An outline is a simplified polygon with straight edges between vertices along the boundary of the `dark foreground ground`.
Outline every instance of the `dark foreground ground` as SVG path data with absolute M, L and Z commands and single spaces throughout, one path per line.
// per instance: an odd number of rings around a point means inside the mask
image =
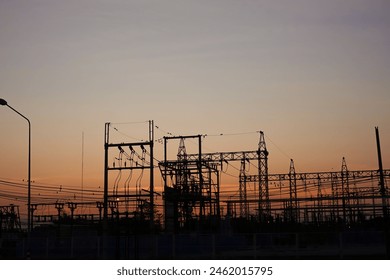
M 61 232 L 55 229 L 47 230 L 34 230 L 29 239 L 25 233 L 17 233 L 3 232 L 0 238 L 0 259 L 24 259 L 28 258 L 45 260 L 56 259 L 148 259 L 388 259 L 387 235 L 384 230 L 372 229 L 346 230 L 296 231 L 251 233 L 226 232 L 222 233 L 203 233 L 199 232 L 176 234 L 161 233 L 155 234 L 102 234 L 96 230 L 75 227 L 71 229 L 62 228 Z

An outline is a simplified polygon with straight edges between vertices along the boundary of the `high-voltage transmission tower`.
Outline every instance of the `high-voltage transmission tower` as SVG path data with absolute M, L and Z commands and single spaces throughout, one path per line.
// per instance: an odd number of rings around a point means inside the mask
M 286 208 L 287 221 L 292 222 L 299 222 L 299 211 L 297 199 L 297 186 L 295 168 L 293 159 L 290 160 L 289 181 L 289 199 L 288 204 Z
M 260 130 L 260 137 L 258 149 L 253 151 L 225 152 L 206 153 L 196 154 L 188 154 L 187 156 L 188 160 L 199 160 L 205 163 L 213 163 L 214 165 L 218 165 L 222 168 L 223 164 L 233 161 L 237 161 L 241 162 L 241 165 L 239 177 L 239 202 L 238 200 L 240 217 L 244 218 L 248 218 L 250 210 L 249 208 L 247 196 L 247 182 L 258 182 L 258 187 L 257 189 L 258 197 L 256 198 L 258 215 L 260 221 L 267 221 L 270 217 L 269 189 L 268 176 L 268 153 L 264 137 L 264 133 Z M 254 164 L 251 162 L 257 162 L 257 169 L 256 180 L 248 180 L 248 178 L 255 178 L 251 175 L 248 175 L 245 171 L 245 166 L 248 164 Z M 228 204 L 228 212 L 233 211 L 231 205 Z
M 269 193 L 268 170 L 268 156 L 269 154 L 267 150 L 263 131 L 260 131 L 260 137 L 258 151 L 258 160 L 259 196 L 259 205 L 258 203 L 259 219 L 261 221 L 267 221 L 270 216 L 270 208 Z
M 165 227 L 167 231 L 193 230 L 197 228 L 212 227 L 217 225 L 217 222 L 220 218 L 219 195 L 219 171 L 216 164 L 203 160 L 202 147 L 202 135 L 194 135 L 190 136 L 180 136 L 164 137 L 164 160 L 158 164 L 164 181 L 164 197 L 165 203 L 164 207 L 165 217 Z M 176 159 L 168 159 L 168 142 L 173 140 L 179 140 L 180 142 Z M 185 139 L 197 139 L 197 154 L 188 154 L 185 145 Z
M 374 186 L 376 181 L 380 183 L 380 172 L 384 178 L 390 178 L 390 170 L 370 170 L 352 171 L 347 168 L 345 159 L 343 159 L 342 168 L 340 172 L 320 172 L 298 173 L 294 171 L 291 161 L 289 173 L 283 174 L 268 174 L 268 182 L 282 186 L 289 186 L 289 195 L 279 198 L 274 197 L 269 200 L 273 217 L 278 213 L 284 213 L 287 221 L 292 221 L 291 217 L 295 217 L 299 222 L 301 210 L 304 215 L 304 221 L 323 222 L 325 219 L 333 221 L 342 221 L 346 225 L 356 221 L 357 213 L 364 211 L 367 216 L 377 217 L 381 216 L 386 218 L 387 212 L 387 201 L 390 197 L 386 187 L 380 187 Z M 259 176 L 257 175 L 245 175 L 246 182 L 259 182 Z M 316 195 L 305 193 L 309 186 L 318 191 Z M 229 205 L 240 203 L 240 199 L 230 199 L 225 202 Z M 252 205 L 259 202 L 257 199 L 248 199 L 246 202 Z M 359 184 L 359 188 L 357 188 L 352 192 L 350 186 L 351 184 L 355 185 Z M 302 196 L 298 197 L 298 192 L 294 189 L 299 186 Z M 378 210 L 382 206 L 383 214 L 378 216 Z M 367 185 L 372 182 L 373 188 Z M 359 200 L 366 203 L 360 204 Z M 324 194 L 328 192 L 331 194 Z

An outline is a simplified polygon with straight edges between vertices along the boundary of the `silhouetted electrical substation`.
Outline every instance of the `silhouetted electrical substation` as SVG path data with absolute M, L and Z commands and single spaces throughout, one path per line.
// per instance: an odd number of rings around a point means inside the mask
M 345 158 L 341 158 L 340 171 L 302 173 L 295 170 L 294 161 L 290 159 L 289 172 L 284 174 L 269 174 L 268 169 L 268 153 L 264 133 L 260 131 L 256 149 L 250 151 L 206 152 L 203 146 L 205 135 L 165 136 L 155 141 L 154 130 L 159 127 L 148 121 L 148 141 L 114 142 L 109 137 L 114 128 L 110 123 L 105 123 L 104 160 L 104 190 L 83 190 L 83 196 L 72 199 L 53 198 L 44 202 L 31 202 L 32 232 L 27 234 L 22 229 L 17 205 L 0 206 L 0 236 L 2 258 L 24 258 L 28 252 L 32 258 L 85 259 L 130 259 L 269 258 L 273 259 L 308 258 L 330 259 L 349 258 L 388 258 L 390 251 L 388 210 L 389 196 L 387 185 L 390 175 L 390 170 L 383 170 L 378 129 L 375 127 L 379 168 L 375 170 L 349 170 Z M 154 149 L 157 142 L 163 146 L 163 158 L 157 160 Z M 226 185 L 221 180 L 226 177 L 237 182 Z M 18 185 L 12 182 L 2 181 L 6 185 Z M 46 188 L 33 183 L 32 188 Z M 59 191 L 73 191 L 65 187 Z M 160 181 L 156 189 L 155 179 Z

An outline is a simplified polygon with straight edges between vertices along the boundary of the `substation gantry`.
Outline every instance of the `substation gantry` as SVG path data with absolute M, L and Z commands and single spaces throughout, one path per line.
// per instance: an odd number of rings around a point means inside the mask
M 264 220 L 269 216 L 270 210 L 269 206 L 268 175 L 268 152 L 265 145 L 264 136 L 263 132 L 260 132 L 260 140 L 258 150 L 253 151 L 202 153 L 202 135 L 180 136 L 164 137 L 164 161 L 160 162 L 159 165 L 164 182 L 165 218 L 165 229 L 177 231 L 182 228 L 193 228 L 195 223 L 204 227 L 207 222 L 211 223 L 214 220 L 219 221 L 221 217 L 220 202 L 220 171 L 224 163 L 228 163 L 232 161 L 237 161 L 241 162 L 241 169 L 239 178 L 240 214 L 243 217 L 248 218 L 249 214 L 249 209 L 247 201 L 246 177 L 245 164 L 254 161 L 257 163 L 258 189 L 257 187 L 258 216 L 260 220 Z M 172 159 L 168 160 L 168 142 L 179 139 L 180 143 L 176 159 Z M 197 153 L 188 154 L 185 147 L 185 139 L 192 139 L 197 139 Z
M 279 186 L 288 186 L 289 190 L 284 197 L 276 197 L 273 192 L 268 202 L 270 206 L 272 217 L 274 218 L 282 216 L 284 222 L 321 222 L 330 221 L 334 222 L 341 221 L 346 224 L 349 224 L 357 221 L 362 213 L 372 218 L 379 217 L 383 217 L 388 211 L 388 200 L 390 197 L 387 190 L 382 191 L 378 183 L 380 176 L 380 170 L 373 170 L 351 171 L 347 169 L 344 157 L 342 164 L 342 170 L 338 172 L 324 172 L 296 173 L 293 160 L 290 163 L 290 172 L 285 174 L 268 174 L 268 180 L 269 184 L 273 184 L 276 188 Z M 259 175 L 248 175 L 244 177 L 246 182 L 257 182 L 260 180 Z M 237 204 L 241 205 L 242 201 L 232 199 L 225 202 L 232 208 Z M 390 170 L 382 170 L 384 178 L 390 178 Z M 252 199 L 245 202 L 252 205 L 258 202 Z
M 379 164 L 379 170 L 350 171 L 343 157 L 340 172 L 312 172 L 306 173 L 296 172 L 293 159 L 291 159 L 288 173 L 280 174 L 268 174 L 268 152 L 265 141 L 264 133 L 260 131 L 257 150 L 247 151 L 203 153 L 202 143 L 205 135 L 171 136 L 163 137 L 164 157 L 162 161 L 154 159 L 154 122 L 149 120 L 148 141 L 112 143 L 110 139 L 110 123 L 105 124 L 104 192 L 103 201 L 87 202 L 64 202 L 31 204 L 32 221 L 40 224 L 72 220 L 83 220 L 105 222 L 117 222 L 123 219 L 136 221 L 135 226 L 139 225 L 139 221 L 150 225 L 149 229 L 154 229 L 156 210 L 154 181 L 155 161 L 157 161 L 163 182 L 164 222 L 167 232 L 193 231 L 198 229 L 213 230 L 219 228 L 219 222 L 224 219 L 239 219 L 265 224 L 277 222 L 311 224 L 328 223 L 348 225 L 365 221 L 380 219 L 387 220 L 388 214 L 389 196 L 387 182 L 390 178 L 390 171 L 382 168 L 380 153 L 379 136 L 376 127 Z M 237 189 L 237 195 L 227 196 L 228 191 L 221 189 L 221 177 L 225 172 L 223 166 L 235 161 L 240 164 Z M 0 207 L 1 230 L 20 227 L 16 205 L 8 208 Z M 55 207 L 58 214 L 42 215 L 34 215 L 38 207 Z M 76 208 L 84 206 L 92 208 L 96 205 L 95 214 L 78 214 Z M 186 146 L 186 141 L 195 142 L 195 150 L 192 145 L 190 153 Z M 172 143 L 178 144 L 177 154 L 171 148 Z M 65 206 L 70 210 L 70 216 L 65 215 Z M 221 209 L 226 204 L 226 217 Z
M 154 125 L 153 121 L 149 121 L 149 137 L 148 141 L 142 142 L 114 143 L 110 143 L 110 123 L 105 124 L 105 142 L 104 187 L 103 214 L 104 221 L 109 220 L 108 209 L 111 209 L 112 216 L 116 216 L 116 218 L 133 218 L 137 220 L 149 221 L 150 227 L 153 228 L 154 224 L 155 205 L 154 200 L 154 155 L 153 151 L 154 147 Z M 149 185 L 145 187 L 141 187 L 141 181 L 145 170 L 149 170 Z M 117 154 L 112 164 L 109 163 L 109 153 L 116 150 Z M 119 184 L 126 170 L 128 173 L 123 188 Z M 111 173 L 116 173 L 116 177 L 112 185 L 110 194 L 109 186 L 112 182 L 110 178 Z M 135 170 L 139 170 L 135 184 L 131 181 Z
M 19 212 L 19 206 L 10 204 L 12 205 L 2 206 L 0 206 L 0 236 L 1 238 L 2 232 L 15 231 L 20 231 L 21 229 L 20 217 Z

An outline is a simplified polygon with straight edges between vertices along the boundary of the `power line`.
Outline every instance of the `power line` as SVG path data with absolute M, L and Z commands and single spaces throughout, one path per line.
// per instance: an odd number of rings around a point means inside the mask
M 265 136 L 267 139 L 268 140 L 279 150 L 282 154 L 290 160 L 292 157 L 285 152 L 273 141 L 265 134 Z

